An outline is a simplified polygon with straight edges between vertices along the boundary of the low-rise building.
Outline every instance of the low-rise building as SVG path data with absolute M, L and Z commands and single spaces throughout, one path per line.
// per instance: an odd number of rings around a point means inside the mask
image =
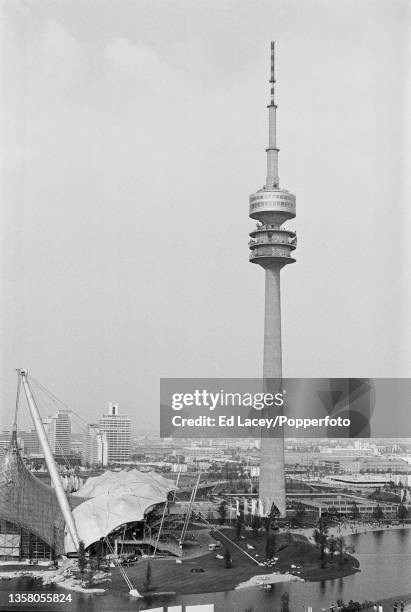
M 397 517 L 398 504 L 379 502 L 362 497 L 344 494 L 335 494 L 329 493 L 325 494 L 319 493 L 298 493 L 300 494 L 290 495 L 288 501 L 301 503 L 308 515 L 317 520 L 325 513 L 331 510 L 341 516 L 350 516 L 353 512 L 353 508 L 356 507 L 361 517 L 373 517 L 376 507 L 379 506 L 383 513 L 384 518 L 392 519 Z

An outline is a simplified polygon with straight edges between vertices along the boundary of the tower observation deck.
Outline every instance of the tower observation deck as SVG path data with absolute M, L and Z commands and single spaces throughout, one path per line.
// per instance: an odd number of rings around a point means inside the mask
M 269 138 L 267 150 L 267 173 L 265 186 L 249 197 L 249 217 L 258 222 L 255 229 L 250 233 L 250 262 L 259 264 L 265 271 L 265 309 L 263 377 L 265 381 L 269 379 L 281 379 L 282 374 L 280 272 L 283 266 L 294 262 L 293 252 L 296 247 L 296 235 L 294 231 L 284 228 L 283 224 L 296 216 L 296 196 L 279 186 L 278 163 L 279 150 L 277 146 L 276 131 L 275 74 L 275 43 L 271 42 L 270 104 L 268 105 L 269 121 Z M 284 442 L 282 437 L 270 438 L 262 437 L 261 442 L 261 454 L 259 496 L 265 516 L 269 514 L 273 503 L 278 507 L 281 516 L 286 516 L 284 454 Z

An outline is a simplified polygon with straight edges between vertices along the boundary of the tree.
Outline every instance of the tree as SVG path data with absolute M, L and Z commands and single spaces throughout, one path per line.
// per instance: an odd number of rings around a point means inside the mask
M 264 525 L 267 532 L 278 529 L 277 523 L 276 521 L 277 517 L 281 514 L 278 508 L 275 504 L 276 503 L 272 503 L 270 513 L 264 520 Z
M 227 512 L 227 507 L 226 502 L 222 502 L 219 506 L 217 512 L 218 510 L 219 518 L 219 524 L 222 525 L 224 524 Z
M 83 540 L 80 540 L 79 544 L 78 555 L 78 566 L 81 573 L 83 574 L 85 570 L 87 562 L 86 557 L 84 542 Z
M 354 520 L 358 520 L 360 513 L 357 503 L 354 500 L 351 506 L 351 515 L 353 519 Z
M 281 612 L 289 612 L 289 594 L 287 591 L 283 593 L 281 597 Z
M 98 541 L 96 545 L 96 566 L 97 570 L 100 570 L 103 553 L 103 543 L 102 541 Z
M 373 517 L 377 520 L 381 520 L 384 518 L 384 514 L 382 509 L 378 503 L 377 505 L 373 510 Z
M 227 546 L 224 551 L 224 555 L 225 565 L 226 568 L 232 568 L 232 558 L 230 549 Z
M 301 502 L 297 502 L 294 506 L 295 514 L 293 518 L 292 516 L 292 523 L 293 527 L 300 527 L 303 523 L 306 512 L 305 508 Z
M 405 505 L 401 504 L 402 505 L 399 505 L 397 512 L 399 520 L 404 521 L 407 517 L 408 513 L 407 509 Z
M 346 544 L 344 538 L 340 536 L 336 538 L 336 547 L 339 553 L 339 566 L 343 565 L 345 559 L 344 557 L 344 553 L 354 553 L 355 551 L 354 547 L 355 546 Z
M 337 548 L 337 544 L 336 539 L 334 536 L 331 536 L 328 540 L 328 548 L 331 558 L 335 557 L 334 556 L 334 554 Z
M 152 571 L 150 561 L 148 561 L 146 569 L 144 585 L 143 585 L 145 590 L 148 590 L 150 587 L 151 583 Z
M 53 539 L 53 542 L 50 548 L 50 560 L 53 564 L 56 569 L 58 566 L 56 551 L 55 542 Z
M 331 506 L 327 509 L 326 514 L 327 518 L 332 519 L 334 519 L 338 518 L 339 514 L 337 509 L 335 506 Z
M 261 526 L 261 517 L 257 515 L 254 515 L 252 518 L 252 526 L 253 534 L 255 537 L 258 533 L 258 531 Z
M 322 516 L 318 522 L 318 527 L 314 530 L 313 534 L 314 540 L 320 551 L 321 567 L 325 567 L 326 561 L 325 549 L 326 549 L 328 538 L 328 528 Z

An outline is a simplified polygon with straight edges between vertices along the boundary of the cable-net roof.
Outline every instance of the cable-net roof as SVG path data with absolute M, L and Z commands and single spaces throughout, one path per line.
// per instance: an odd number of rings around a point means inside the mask
M 74 509 L 73 513 L 79 537 L 84 543 L 86 547 L 106 536 L 117 527 L 129 522 L 135 522 L 144 520 L 145 513 L 155 505 L 166 501 L 168 493 L 176 488 L 173 482 L 154 472 L 142 472 L 134 470 L 117 472 L 107 471 L 99 476 L 89 478 L 81 489 L 75 495 L 88 499 Z M 67 533 L 65 541 L 66 552 L 71 552 L 75 550 L 71 537 Z
M 54 547 L 57 555 L 64 554 L 64 528 L 65 522 L 58 503 L 55 491 L 52 487 L 42 482 L 27 469 L 20 455 L 17 443 L 17 432 L 14 430 L 10 444 L 0 462 L 0 518 L 26 529 L 46 542 L 49 546 Z M 79 497 L 70 496 L 68 498 L 71 509 L 85 501 Z

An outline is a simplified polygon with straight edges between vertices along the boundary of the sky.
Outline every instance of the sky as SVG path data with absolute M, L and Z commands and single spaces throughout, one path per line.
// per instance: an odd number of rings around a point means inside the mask
M 158 432 L 160 377 L 256 377 L 262 374 L 264 279 L 263 269 L 248 263 L 248 234 L 254 226 L 248 217 L 248 196 L 264 185 L 270 43 L 276 41 L 276 81 L 280 184 L 297 195 L 297 219 L 287 224 L 298 231 L 297 262 L 282 271 L 283 370 L 287 377 L 408 377 L 411 369 L 409 206 L 409 104 L 410 4 L 401 0 L 221 0 L 217 1 L 153 0 L 105 0 L 33 1 L 4 0 L 1 4 L 0 113 L 1 127 L 0 222 L 1 285 L 0 290 L 0 430 L 12 424 L 17 385 L 16 368 L 27 368 L 30 374 L 87 421 L 95 422 L 113 400 L 132 418 L 134 435 Z M 20 428 L 32 426 L 23 401 L 19 417 Z M 53 406 L 39 405 L 42 415 L 53 414 Z

